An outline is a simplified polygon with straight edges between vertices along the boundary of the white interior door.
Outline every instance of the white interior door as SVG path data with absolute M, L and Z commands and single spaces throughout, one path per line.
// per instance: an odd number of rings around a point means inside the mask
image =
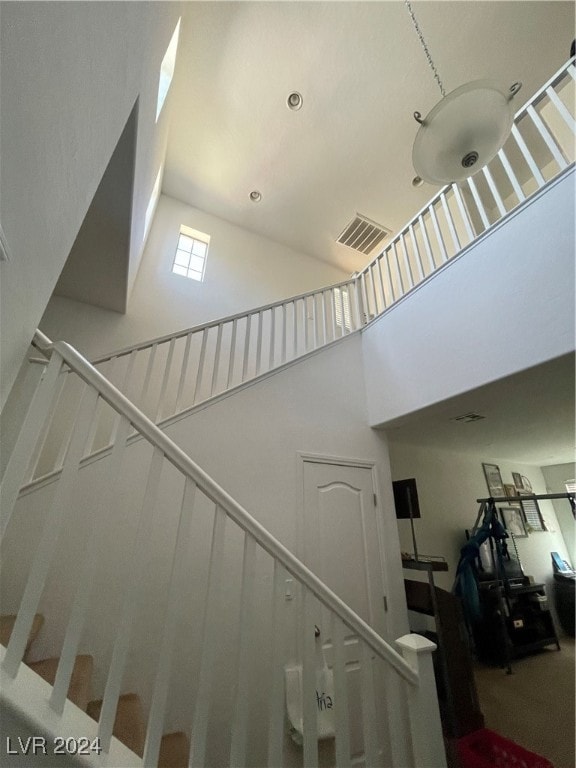
M 366 621 L 381 633 L 385 632 L 384 589 L 377 517 L 377 505 L 372 468 L 366 465 L 337 463 L 313 459 L 304 458 L 304 508 L 303 513 L 304 557 L 307 564 L 327 585 Z
M 378 511 L 372 466 L 365 464 L 303 457 L 303 551 L 306 564 L 343 600 L 378 632 L 386 637 L 386 622 L 384 606 L 385 592 L 377 517 Z M 360 715 L 362 708 L 360 681 L 360 666 L 363 653 L 356 638 L 347 632 L 345 642 L 351 756 L 352 764 L 360 766 L 365 764 L 363 728 Z M 326 661 L 331 667 L 333 656 L 330 615 L 326 609 L 319 609 L 318 619 Z M 383 721 L 379 739 L 379 752 L 388 737 Z

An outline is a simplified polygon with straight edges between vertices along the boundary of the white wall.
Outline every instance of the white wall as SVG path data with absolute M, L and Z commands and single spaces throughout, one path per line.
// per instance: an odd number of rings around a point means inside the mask
M 561 500 L 553 500 L 553 504 L 560 529 L 562 533 L 572 568 L 576 568 L 576 523 L 568 502 Z M 564 493 L 566 489 L 565 486 L 566 481 L 570 481 L 576 478 L 576 463 L 568 463 L 564 464 L 542 467 L 542 472 L 545 480 L 548 493 Z
M 450 572 L 434 574 L 438 587 L 452 589 L 461 548 L 465 543 L 465 530 L 473 528 L 479 507 L 475 500 L 489 496 L 481 463 L 494 463 L 499 466 L 504 484 L 512 484 L 512 472 L 518 472 L 529 479 L 535 494 L 548 493 L 541 467 L 516 464 L 492 459 L 488 456 L 437 450 L 390 442 L 390 457 L 393 480 L 416 478 L 421 517 L 414 522 L 419 553 L 446 557 Z M 517 547 L 525 574 L 533 576 L 536 582 L 547 584 L 549 597 L 552 601 L 552 565 L 550 553 L 557 550 L 565 559 L 567 551 L 552 502 L 543 500 L 539 505 L 549 531 L 529 533 L 527 538 L 517 539 Z M 402 551 L 413 552 L 409 520 L 397 520 Z
M 1 325 L 2 329 L 1 404 L 5 401 L 33 333 L 40 320 L 92 198 L 136 100 L 140 96 L 129 285 L 133 280 L 140 256 L 146 205 L 165 149 L 168 111 L 155 123 L 156 99 L 160 64 L 179 15 L 179 3 L 26 3 L 2 3 L 1 52 L 1 138 L 2 170 L 0 188 L 2 226 L 12 255 L 11 261 L 1 263 Z
M 359 336 L 354 336 L 331 348 L 199 411 L 167 428 L 166 432 L 218 482 L 224 486 L 276 536 L 289 548 L 299 553 L 302 545 L 299 536 L 298 522 L 301 488 L 298 472 L 297 451 L 376 461 L 378 482 L 382 496 L 382 523 L 385 527 L 389 574 L 393 597 L 401 590 L 401 582 L 397 581 L 398 551 L 389 476 L 386 437 L 367 426 L 365 402 L 362 391 L 363 372 Z M 394 633 L 402 630 L 402 609 L 391 621 Z
M 348 275 L 340 270 L 314 258 L 294 251 L 166 196 L 161 195 L 127 311 L 124 315 L 56 296 L 52 298 L 41 322 L 41 328 L 51 339 L 68 341 L 90 358 L 143 341 L 253 308 L 346 279 Z M 210 235 L 210 245 L 204 281 L 199 283 L 171 272 L 181 223 Z
M 363 342 L 370 424 L 375 426 L 574 350 L 574 175 L 573 171 L 512 216 L 387 312 L 363 333 Z

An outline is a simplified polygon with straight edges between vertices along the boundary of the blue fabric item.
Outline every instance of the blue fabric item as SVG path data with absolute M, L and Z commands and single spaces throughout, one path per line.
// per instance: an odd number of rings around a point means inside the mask
M 497 557 L 501 560 L 503 546 L 508 535 L 497 517 L 495 504 L 491 503 L 486 512 L 482 524 L 461 550 L 461 554 L 456 573 L 455 581 L 453 586 L 452 593 L 461 598 L 465 615 L 469 622 L 473 623 L 481 619 L 481 612 L 477 578 L 476 573 L 475 562 L 479 555 L 480 546 L 490 537 L 496 541 Z M 499 566 L 502 572 L 502 563 L 498 562 Z

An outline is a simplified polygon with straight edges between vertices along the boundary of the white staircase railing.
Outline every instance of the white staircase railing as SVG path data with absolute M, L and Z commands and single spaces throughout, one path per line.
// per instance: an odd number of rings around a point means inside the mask
M 396 678 L 406 697 L 409 714 L 407 736 L 414 767 L 442 768 L 445 758 L 431 660 L 432 644 L 417 635 L 401 638 L 397 652 L 183 452 L 159 428 L 71 346 L 38 338 L 51 358 L 30 407 L 1 484 L 4 582 L 21 594 L 17 619 L 2 665 L 2 673 L 14 679 L 18 674 L 35 614 L 43 609 L 50 627 L 49 609 L 68 619 L 60 629 L 59 666 L 49 702 L 51 713 L 62 714 L 76 654 L 100 648 L 104 692 L 98 735 L 105 753 L 110 747 L 116 710 L 130 663 L 137 666 L 138 684 L 147 695 L 148 723 L 143 765 L 156 766 L 163 729 L 168 718 L 184 717 L 192 744 L 189 765 L 285 765 L 287 751 L 284 722 L 284 665 L 297 660 L 303 667 L 303 765 L 318 765 L 314 625 L 325 627 L 332 656 L 336 724 L 335 749 L 337 767 L 351 765 L 351 753 L 363 752 L 367 766 L 395 765 L 386 731 L 386 698 L 382 680 Z M 81 392 L 60 477 L 42 500 L 41 531 L 33 557 L 33 510 L 26 505 L 31 496 L 17 497 L 43 439 L 64 370 L 79 381 Z M 111 455 L 82 469 L 81 461 L 96 418 L 106 409 L 115 426 Z M 299 585 L 297 614 L 289 614 L 284 595 L 288 573 Z M 346 659 L 352 637 L 357 644 L 359 676 L 352 681 Z M 117 590 L 100 587 L 116 571 Z M 156 590 L 164 583 L 160 598 L 148 598 L 147 588 Z M 228 638 L 234 638 L 233 665 L 226 650 Z M 132 429 L 143 438 L 135 445 L 128 445 Z M 29 565 L 20 583 L 16 575 L 29 557 Z M 54 567 L 63 580 L 50 587 Z M 184 615 L 191 604 L 197 609 L 186 623 Z M 43 604 L 43 592 L 53 590 Z
M 444 266 L 575 162 L 575 117 L 574 90 L 576 72 L 573 59 L 558 71 L 517 114 L 510 139 L 490 164 L 461 184 L 446 185 L 394 238 L 386 248 L 357 276 L 344 282 L 155 339 L 99 357 L 92 363 L 155 423 L 163 423 L 197 405 L 337 341 L 363 327 Z M 76 380 L 61 377 L 60 403 L 54 409 L 53 423 L 27 478 L 27 483 L 60 470 L 70 438 L 69 404 L 78 402 L 79 390 Z M 86 449 L 88 455 L 106 448 L 113 440 L 113 424 L 103 418 L 96 419 Z
M 105 355 L 92 361 L 95 367 L 146 414 L 154 423 L 162 423 L 213 397 L 243 385 L 256 378 L 339 340 L 362 327 L 366 321 L 361 298 L 357 293 L 355 280 L 334 285 L 158 338 Z M 51 420 L 27 478 L 27 483 L 60 471 L 71 434 L 71 403 L 78 403 L 80 390 L 76 380 L 63 374 L 60 378 L 58 395 Z M 90 455 L 108 447 L 113 440 L 113 426 L 101 414 L 94 422 L 85 453 Z M 36 334 L 34 345 L 42 350 L 41 335 Z

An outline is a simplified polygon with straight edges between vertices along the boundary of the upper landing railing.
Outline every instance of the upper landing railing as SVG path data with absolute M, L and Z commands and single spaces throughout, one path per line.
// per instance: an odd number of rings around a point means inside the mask
M 241 385 L 363 328 L 450 260 L 574 163 L 575 106 L 574 101 L 575 67 L 573 58 L 556 73 L 516 115 L 510 138 L 492 162 L 464 182 L 443 187 L 360 274 L 347 281 L 126 348 L 94 360 L 94 365 L 156 423 L 172 418 L 209 399 Z M 30 470 L 29 481 L 59 469 L 68 445 L 69 426 L 65 416 L 54 418 L 51 434 Z M 88 454 L 113 443 L 113 425 L 97 420 L 86 449 Z M 68 404 L 79 396 L 76 388 L 62 376 L 60 402 Z
M 358 275 L 359 293 L 368 317 L 377 316 L 437 270 L 573 163 L 575 158 L 574 134 L 575 128 L 574 82 L 576 78 L 575 60 L 571 59 L 516 113 L 510 137 L 494 159 L 473 176 L 461 183 L 448 185 L 439 191 L 429 203 L 401 229 L 383 251 Z

